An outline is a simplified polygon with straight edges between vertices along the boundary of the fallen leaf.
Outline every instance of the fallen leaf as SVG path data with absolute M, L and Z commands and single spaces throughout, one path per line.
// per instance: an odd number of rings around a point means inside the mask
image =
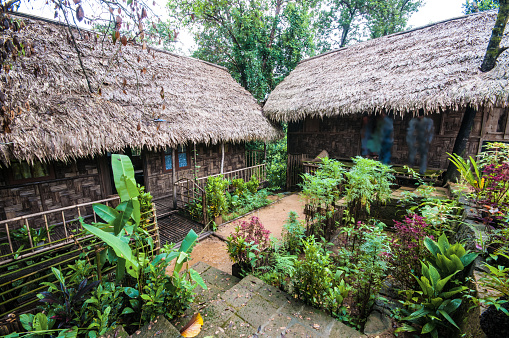
M 203 324 L 203 319 L 199 313 L 197 313 L 193 315 L 193 316 L 187 324 L 182 328 L 180 332 L 183 337 L 194 337 L 198 335 L 201 331 L 201 328 Z

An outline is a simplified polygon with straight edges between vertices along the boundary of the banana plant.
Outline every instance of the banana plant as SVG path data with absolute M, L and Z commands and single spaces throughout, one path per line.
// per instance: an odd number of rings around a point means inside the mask
M 140 223 L 141 214 L 140 209 L 140 203 L 138 199 L 139 193 L 134 176 L 134 169 L 131 161 L 128 156 L 117 154 L 112 154 L 112 169 L 114 177 L 115 186 L 121 202 L 116 208 L 101 204 L 93 204 L 94 211 L 105 223 L 95 223 L 92 225 L 85 224 L 80 220 L 83 228 L 103 240 L 110 247 L 105 251 L 103 251 L 103 262 L 107 257 L 111 264 L 116 262 L 116 281 L 119 282 L 125 277 L 126 266 L 128 272 L 134 276 L 138 275 L 140 259 L 133 254 L 128 242 L 136 231 Z
M 461 271 L 475 260 L 478 254 L 469 252 L 464 248 L 462 244 L 458 243 L 451 246 L 445 234 L 442 234 L 439 238 L 437 242 L 428 237 L 425 238 L 424 243 L 426 247 L 431 254 L 430 260 L 433 265 L 437 268 L 441 275 L 450 275 L 459 271 Z
M 439 326 L 450 327 L 449 323 L 459 330 L 459 328 L 451 316 L 459 307 L 462 302 L 461 298 L 453 297 L 468 289 L 464 286 L 459 286 L 446 291 L 444 289 L 449 280 L 459 272 L 457 271 L 442 279 L 439 272 L 431 263 L 427 265 L 421 262 L 421 272 L 422 276 L 419 278 L 415 277 L 421 289 L 420 291 L 409 291 L 407 294 L 407 300 L 404 304 L 412 311 L 409 315 L 403 318 L 403 320 L 413 324 L 417 324 L 420 329 L 421 334 L 429 334 L 433 337 L 438 337 L 438 330 Z M 402 327 L 396 330 L 396 332 L 415 332 L 419 331 L 417 327 L 405 323 Z M 417 297 L 413 296 L 417 293 Z

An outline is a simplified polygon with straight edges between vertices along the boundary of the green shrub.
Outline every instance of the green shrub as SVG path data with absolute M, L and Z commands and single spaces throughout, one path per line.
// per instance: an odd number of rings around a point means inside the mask
M 205 189 L 207 201 L 207 206 L 210 213 L 212 217 L 217 217 L 224 214 L 228 211 L 227 198 L 226 200 L 225 192 L 228 186 L 228 181 L 224 180 L 222 175 L 214 176 L 208 177 L 207 182 Z
M 429 334 L 433 337 L 439 337 L 439 327 L 443 327 L 444 330 L 451 330 L 451 325 L 459 330 L 459 328 L 452 317 L 453 313 L 458 309 L 462 302 L 460 293 L 468 289 L 463 286 L 453 287 L 447 291 L 446 284 L 453 278 L 457 272 L 442 278 L 438 270 L 431 264 L 427 265 L 422 262 L 421 279 L 415 277 L 420 286 L 420 290 L 416 291 L 411 290 L 406 292 L 408 300 L 403 303 L 407 308 L 408 316 L 401 319 L 412 324 L 405 323 L 402 327 L 397 329 L 396 332 L 417 332 L 421 334 Z
M 342 277 L 343 271 L 336 269 L 331 258 L 331 252 L 325 249 L 321 243 L 315 241 L 314 236 L 311 236 L 303 241 L 304 258 L 294 262 L 295 272 L 291 278 L 293 283 L 291 290 L 296 297 L 313 306 L 327 310 L 332 315 L 338 319 L 348 321 L 347 309 L 343 305 L 343 301 L 348 295 L 350 288 L 345 282 Z
M 462 244 L 458 243 L 451 246 L 445 234 L 442 234 L 439 238 L 437 243 L 429 237 L 425 237 L 424 244 L 431 254 L 429 258 L 430 261 L 440 274 L 446 276 L 462 271 L 475 260 L 478 254 L 469 252 L 464 248 Z M 463 280 L 465 276 L 461 276 L 460 279 Z
M 245 183 L 246 188 L 251 194 L 255 194 L 257 192 L 260 182 L 253 174 L 248 182 Z
M 283 227 L 283 231 L 282 236 L 283 240 L 283 244 L 288 252 L 292 254 L 299 254 L 302 250 L 302 240 L 305 236 L 305 226 L 302 221 L 299 221 L 297 213 L 294 211 L 290 211 L 287 219 Z
M 355 164 L 350 171 L 346 172 L 345 197 L 350 212 L 356 221 L 370 213 L 372 204 L 376 203 L 383 204 L 389 199 L 392 192 L 391 188 L 394 178 L 390 167 L 377 161 L 356 156 L 353 160 Z
M 391 252 L 390 241 L 387 235 L 383 232 L 384 223 L 374 221 L 374 224 L 367 224 L 361 223 L 353 224 L 343 227 L 339 242 L 340 243 L 336 260 L 339 268 L 345 272 L 345 277 L 353 289 L 352 294 L 354 301 L 354 306 L 358 315 L 354 319 L 354 325 L 361 327 L 369 314 L 370 309 L 376 298 L 380 290 L 388 269 L 388 263 L 391 258 Z

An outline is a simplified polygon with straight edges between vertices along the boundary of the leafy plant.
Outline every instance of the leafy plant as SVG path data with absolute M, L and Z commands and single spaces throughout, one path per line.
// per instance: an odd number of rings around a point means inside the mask
M 333 159 L 323 158 L 318 168 L 313 174 L 307 173 L 303 175 L 302 194 L 307 197 L 309 208 L 313 214 L 308 221 L 306 235 L 324 236 L 328 241 L 332 238 L 336 225 L 334 216 L 337 211 L 336 206 L 342 196 L 345 171 L 341 163 Z
M 426 254 L 424 243 L 424 237 L 426 237 L 428 225 L 424 220 L 424 218 L 415 214 L 410 214 L 401 222 L 395 220 L 394 229 L 394 234 L 391 240 L 393 256 L 391 262 L 394 268 L 392 272 L 394 279 L 400 283 L 402 289 L 412 289 L 417 285 L 413 275 L 417 273 L 421 267 L 421 261 Z
M 294 254 L 299 254 L 302 250 L 302 240 L 305 236 L 305 227 L 302 221 L 299 222 L 297 213 L 294 211 L 290 211 L 288 217 L 288 218 L 283 226 L 283 230 L 282 235 L 284 245 L 288 252 Z
M 103 251 L 103 257 L 107 257 L 110 263 L 116 263 L 116 279 L 118 284 L 123 279 L 126 271 L 137 275 L 138 267 L 138 261 L 133 254 L 128 244 L 132 236 L 138 229 L 141 217 L 140 204 L 138 197 L 140 193 L 136 185 L 134 177 L 134 169 L 128 156 L 122 155 L 112 154 L 112 167 L 115 185 L 120 198 L 121 202 L 115 209 L 109 206 L 101 204 L 94 204 L 93 208 L 96 214 L 103 219 L 106 223 L 95 223 L 92 225 L 85 224 L 81 218 L 80 221 L 84 229 L 97 236 L 110 246 L 107 251 Z
M 335 317 L 342 320 L 348 320 L 347 308 L 343 305 L 343 301 L 348 295 L 351 288 L 346 284 L 342 277 L 343 271 L 335 267 L 331 258 L 331 252 L 325 249 L 322 243 L 316 242 L 313 235 L 303 240 L 303 246 L 304 258 L 294 262 L 295 272 L 292 277 L 292 292 L 296 297 L 313 306 L 327 310 Z
M 490 295 L 480 301 L 488 306 L 493 305 L 497 311 L 501 311 L 505 314 L 509 316 L 509 312 L 504 304 L 508 303 L 509 295 L 509 268 L 501 265 L 496 265 L 496 266 L 485 263 L 485 267 L 489 270 L 486 276 L 480 279 L 479 283 L 483 288 L 497 291 L 498 295 Z M 501 252 L 499 256 L 509 259 L 509 256 Z
M 261 264 L 261 260 L 263 257 L 263 251 L 269 247 L 270 243 L 269 237 L 270 231 L 266 230 L 257 217 L 253 215 L 249 222 L 244 221 L 236 227 L 234 232 L 230 234 L 227 239 L 227 250 L 230 257 L 234 262 L 239 264 L 243 268 L 249 267 L 254 273 L 254 269 Z
M 449 159 L 457 168 L 460 173 L 461 177 L 473 188 L 478 192 L 483 191 L 485 181 L 481 174 L 478 166 L 475 160 L 470 156 L 468 160 L 463 159 L 460 155 L 447 153 Z
M 248 182 L 245 183 L 245 186 L 248 191 L 252 194 L 254 194 L 257 192 L 260 182 L 256 177 L 256 176 L 253 175 Z
M 41 283 L 49 287 L 48 291 L 42 292 L 38 295 L 41 301 L 50 305 L 49 307 L 55 315 L 50 318 L 55 320 L 56 328 L 69 328 L 75 326 L 82 327 L 88 323 L 83 322 L 83 306 L 85 303 L 87 294 L 91 292 L 101 281 L 94 281 L 89 283 L 87 279 L 82 280 L 77 288 L 69 287 L 66 283 L 65 278 L 60 271 L 52 266 L 51 270 L 59 282 L 58 286 L 51 282 Z
M 462 244 L 458 243 L 451 246 L 445 234 L 441 234 L 437 242 L 427 236 L 424 240 L 424 244 L 431 254 L 429 260 L 441 275 L 451 275 L 463 270 L 467 266 L 475 260 L 478 254 L 469 252 L 464 248 Z
M 207 205 L 212 217 L 217 217 L 227 212 L 228 208 L 225 193 L 225 191 L 228 185 L 228 181 L 224 180 L 222 175 L 217 176 L 212 176 L 208 177 L 206 186 L 205 187 L 207 201 Z
M 407 300 L 403 304 L 407 306 L 411 313 L 402 319 L 415 325 L 405 324 L 395 332 L 420 332 L 420 334 L 429 334 L 433 337 L 439 337 L 439 326 L 448 329 L 452 325 L 459 330 L 459 328 L 451 316 L 458 309 L 462 302 L 461 298 L 453 297 L 468 289 L 464 286 L 459 286 L 446 291 L 446 284 L 453 278 L 457 271 L 442 279 L 438 270 L 431 264 L 427 265 L 422 263 L 421 273 L 422 275 L 420 279 L 415 277 L 420 287 L 420 291 L 407 291 Z M 414 298 L 414 294 L 419 295 Z
M 373 160 L 360 157 L 356 157 L 352 159 L 355 164 L 350 171 L 345 173 L 346 178 L 345 191 L 345 199 L 348 204 L 349 211 L 355 222 L 365 218 L 367 214 L 370 214 L 372 204 L 376 203 L 383 204 L 389 199 L 392 192 L 391 187 L 394 177 L 389 166 L 385 165 L 378 161 Z
M 48 232 L 45 227 L 41 227 L 37 229 L 33 228 L 29 228 L 29 232 L 25 223 L 20 228 L 11 232 L 10 234 L 14 240 L 24 243 L 26 245 L 30 245 L 29 234 L 30 231 L 30 237 L 32 238 L 32 242 L 34 246 L 38 246 L 48 240 Z M 48 227 L 50 235 L 53 228 L 57 225 L 52 225 Z

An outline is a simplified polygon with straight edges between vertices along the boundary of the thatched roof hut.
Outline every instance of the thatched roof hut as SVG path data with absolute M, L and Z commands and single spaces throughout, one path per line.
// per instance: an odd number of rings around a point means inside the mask
M 455 110 L 468 104 L 478 107 L 507 107 L 509 91 L 509 53 L 505 52 L 500 56 L 497 67 L 488 73 L 481 73 L 479 69 L 496 19 L 497 11 L 487 11 L 441 22 L 412 30 L 387 36 L 350 46 L 302 61 L 270 95 L 264 107 L 264 113 L 272 120 L 288 122 L 302 120 L 306 117 L 323 117 L 363 112 L 375 113 L 383 109 L 391 110 L 400 114 L 422 108 L 428 112 L 449 108 Z M 505 35 L 501 45 L 509 45 L 509 36 Z
M 5 99 L 0 95 L 7 112 L 0 115 L 0 162 L 7 164 L 13 159 L 32 161 L 37 160 L 65 160 L 133 147 L 145 146 L 149 149 L 159 149 L 189 143 L 212 143 L 275 139 L 280 136 L 280 131 L 264 118 L 255 99 L 232 78 L 225 68 L 195 59 L 129 43 L 123 47 L 119 41 L 113 45 L 110 35 L 105 37 L 97 33 L 74 29 L 73 33 L 82 54 L 81 59 L 94 92 L 90 93 L 78 56 L 67 27 L 48 20 L 20 17 L 27 26 L 18 32 L 4 31 L 0 33 L 2 41 L 15 38 L 23 44 L 26 53 L 9 62 L 11 70 L 0 72 L 0 89 L 5 95 Z

